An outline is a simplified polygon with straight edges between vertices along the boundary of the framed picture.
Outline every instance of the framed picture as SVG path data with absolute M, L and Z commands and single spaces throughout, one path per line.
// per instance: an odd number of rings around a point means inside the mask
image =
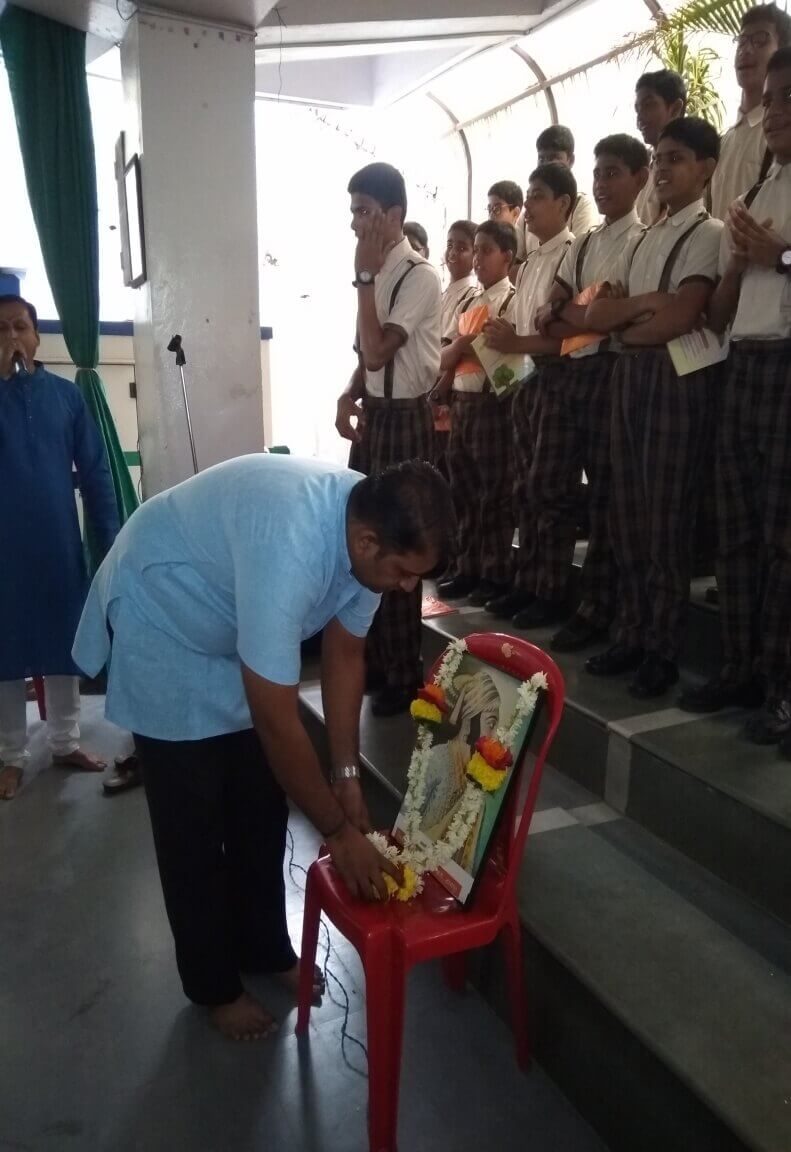
M 115 151 L 115 174 L 118 194 L 119 214 L 119 226 L 121 241 L 121 261 L 123 281 L 126 286 L 136 287 L 144 283 L 147 277 L 146 268 L 140 157 L 136 153 L 127 161 L 125 153 L 125 134 L 121 133 L 118 138 Z
M 468 781 L 467 770 L 480 738 L 494 738 L 497 732 L 511 728 L 517 709 L 520 680 L 465 652 L 446 694 L 447 710 L 435 731 L 428 756 L 422 800 L 419 836 L 426 848 L 439 842 L 447 833 L 462 801 Z M 524 715 L 511 743 L 512 760 L 503 783 L 495 792 L 486 792 L 483 805 L 466 841 L 456 854 L 432 874 L 462 904 L 472 895 L 514 779 L 535 723 L 543 694 L 539 694 L 536 705 Z M 393 838 L 401 845 L 407 827 L 404 805 L 393 827 Z

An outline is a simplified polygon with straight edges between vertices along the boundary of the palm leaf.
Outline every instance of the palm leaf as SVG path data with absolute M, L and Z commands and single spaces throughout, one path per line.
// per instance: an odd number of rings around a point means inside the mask
M 741 21 L 745 13 L 754 6 L 754 0 L 688 0 L 672 13 L 660 19 L 660 26 L 663 31 L 671 33 L 680 31 L 717 33 L 733 37 L 738 36 L 741 26 Z

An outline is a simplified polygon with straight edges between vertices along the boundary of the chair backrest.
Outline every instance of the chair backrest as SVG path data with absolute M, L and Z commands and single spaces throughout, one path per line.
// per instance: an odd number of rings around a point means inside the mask
M 493 897 L 502 905 L 511 899 L 515 891 L 520 864 L 540 785 L 544 764 L 561 719 L 565 700 L 565 685 L 561 672 L 553 660 L 541 649 L 525 640 L 501 633 L 475 633 L 466 637 L 467 650 L 470 655 L 497 668 L 521 681 L 527 680 L 541 671 L 547 678 L 547 690 L 542 704 L 547 727 L 535 756 L 526 791 L 522 779 L 527 758 L 532 751 L 527 740 L 514 767 L 514 775 L 496 833 L 489 847 L 489 856 L 472 903 L 483 897 L 489 903 Z

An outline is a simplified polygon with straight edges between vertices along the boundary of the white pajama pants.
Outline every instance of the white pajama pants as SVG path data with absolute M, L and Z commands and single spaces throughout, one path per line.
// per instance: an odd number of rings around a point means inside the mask
M 78 678 L 70 676 L 50 676 L 44 678 L 48 739 L 53 755 L 67 756 L 78 748 L 80 732 L 79 727 L 80 703 Z M 0 763 L 23 768 L 29 759 L 26 714 L 27 708 L 25 680 L 9 681 L 0 681 Z

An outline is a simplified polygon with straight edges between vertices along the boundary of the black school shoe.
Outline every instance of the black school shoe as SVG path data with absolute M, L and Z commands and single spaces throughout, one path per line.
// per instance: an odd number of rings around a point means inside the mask
M 662 696 L 674 685 L 678 682 L 679 676 L 678 668 L 675 662 L 662 658 L 656 653 L 648 653 L 629 686 L 629 691 L 632 696 L 638 699 L 650 699 Z
M 711 714 L 727 708 L 757 708 L 763 703 L 765 694 L 762 684 L 756 679 L 738 682 L 715 677 L 702 686 L 684 691 L 679 698 L 678 705 L 683 711 L 694 714 Z
M 528 607 L 535 599 L 535 595 L 514 589 L 494 598 L 486 603 L 485 608 L 486 612 L 500 619 L 510 619 L 518 612 Z
M 467 598 L 470 605 L 477 607 L 483 607 L 493 600 L 505 595 L 508 591 L 508 585 L 501 585 L 489 580 L 481 580 L 477 586 L 470 592 Z
M 565 602 L 551 601 L 538 597 L 530 605 L 516 613 L 512 619 L 513 625 L 520 629 L 531 629 L 557 623 L 563 618 L 567 609 Z
M 579 651 L 600 640 L 606 636 L 607 629 L 597 627 L 581 616 L 575 615 L 551 639 L 550 646 L 553 651 L 568 653 Z
M 441 581 L 437 585 L 437 592 L 439 596 L 448 599 L 457 599 L 465 597 L 475 588 L 477 583 L 472 577 L 463 575 L 458 575 L 450 579 Z
M 639 648 L 631 648 L 618 642 L 603 653 L 591 657 L 586 661 L 585 668 L 588 673 L 597 676 L 613 676 L 638 669 L 644 661 L 644 651 Z
M 761 745 L 778 744 L 791 734 L 791 702 L 775 697 L 766 700 L 761 710 L 748 719 L 744 728 L 744 733 L 751 742 Z

